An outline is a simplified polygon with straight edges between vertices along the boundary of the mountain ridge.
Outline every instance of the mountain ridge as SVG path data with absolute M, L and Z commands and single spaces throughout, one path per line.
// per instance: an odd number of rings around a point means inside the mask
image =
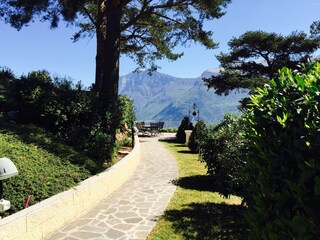
M 151 75 L 146 71 L 133 72 L 121 77 L 119 83 L 119 93 L 127 96 L 134 101 L 135 112 L 138 120 L 161 120 L 167 122 L 177 122 L 176 125 L 181 121 L 184 116 L 188 116 L 194 102 L 200 111 L 199 117 L 208 123 L 216 123 L 221 120 L 226 112 L 238 112 L 237 106 L 240 100 L 247 95 L 247 91 L 232 92 L 227 96 L 219 96 L 215 94 L 213 89 L 207 89 L 202 80 L 203 77 L 210 77 L 211 75 L 219 73 L 219 69 L 210 69 L 203 72 L 202 75 L 196 78 L 180 78 L 158 72 L 155 72 Z

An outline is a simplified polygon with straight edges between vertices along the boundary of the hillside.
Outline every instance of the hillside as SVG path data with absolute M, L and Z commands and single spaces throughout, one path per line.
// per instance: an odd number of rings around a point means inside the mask
M 22 210 L 27 196 L 31 195 L 30 206 L 58 193 L 77 185 L 81 181 L 92 175 L 87 168 L 92 161 L 79 152 L 59 142 L 49 133 L 33 125 L 21 125 L 8 123 L 0 118 L 0 156 L 9 158 L 13 161 L 19 171 L 19 175 L 11 178 L 4 181 L 4 198 L 11 201 L 11 209 L 3 214 L 6 215 Z
M 221 119 L 226 112 L 237 112 L 238 101 L 247 95 L 247 91 L 236 92 L 232 92 L 227 96 L 219 96 L 214 93 L 214 90 L 209 90 L 203 85 L 202 77 L 207 77 L 213 74 L 217 74 L 217 70 L 205 71 L 199 78 L 180 78 L 157 72 L 155 72 L 150 76 L 147 71 L 142 71 L 128 74 L 120 78 L 119 92 L 134 100 L 135 109 L 138 120 L 156 120 L 171 121 L 170 125 L 177 125 L 185 115 L 187 115 L 195 102 L 200 112 L 200 118 L 209 123 L 216 123 Z

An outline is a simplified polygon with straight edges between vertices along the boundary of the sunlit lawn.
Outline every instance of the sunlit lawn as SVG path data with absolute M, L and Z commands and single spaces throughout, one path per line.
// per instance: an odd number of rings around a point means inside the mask
M 239 198 L 234 196 L 229 199 L 224 198 L 214 191 L 214 185 L 207 175 L 204 163 L 198 161 L 198 154 L 191 154 L 186 146 L 180 144 L 163 142 L 163 144 L 170 150 L 177 161 L 179 172 L 179 178 L 176 182 L 177 188 L 173 197 L 163 216 L 159 220 L 156 226 L 148 237 L 149 240 L 193 239 L 205 240 L 206 239 L 245 239 L 246 226 L 242 215 L 245 208 L 240 205 L 241 201 Z

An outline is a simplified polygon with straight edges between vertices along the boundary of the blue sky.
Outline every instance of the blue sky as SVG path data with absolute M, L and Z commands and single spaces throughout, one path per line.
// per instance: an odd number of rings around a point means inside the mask
M 214 40 L 219 43 L 219 48 L 212 50 L 207 50 L 203 47 L 192 43 L 189 47 L 175 49 L 178 52 L 184 51 L 184 56 L 175 62 L 171 62 L 164 60 L 157 63 L 162 68 L 158 71 L 178 77 L 198 77 L 206 69 L 219 67 L 219 62 L 215 59 L 215 55 L 228 51 L 227 42 L 233 37 L 237 37 L 249 30 L 260 30 L 279 33 L 287 35 L 296 30 L 303 31 L 309 34 L 309 28 L 313 21 L 320 20 L 320 0 L 233 0 L 226 10 L 226 14 L 221 19 L 212 21 L 206 24 L 206 28 L 214 32 Z M 65 27 L 62 23 L 58 29 L 50 30 L 48 23 L 42 23 L 36 22 L 18 31 L 5 24 L 0 21 L 0 66 L 5 66 L 11 68 L 17 76 L 36 70 L 46 69 L 53 74 L 70 77 L 76 82 L 80 80 L 86 86 L 91 85 L 94 81 L 95 59 L 95 39 L 84 39 L 74 44 L 70 39 L 76 30 L 71 27 Z M 130 59 L 122 56 L 120 64 L 120 75 L 124 75 L 134 70 L 136 67 L 135 63 Z

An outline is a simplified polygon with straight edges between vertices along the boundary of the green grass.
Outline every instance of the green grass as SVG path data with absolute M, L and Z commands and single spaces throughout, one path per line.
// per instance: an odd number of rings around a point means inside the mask
M 0 157 L 6 157 L 12 160 L 17 167 L 19 175 L 3 181 L 4 185 L 4 198 L 11 201 L 11 209 L 4 214 L 6 215 L 11 214 L 24 208 L 25 201 L 28 195 L 31 195 L 30 205 L 34 204 L 58 193 L 71 188 L 84 179 L 88 178 L 91 174 L 89 170 L 91 160 L 84 156 L 70 147 L 66 146 L 55 139 L 43 130 L 33 126 L 21 126 L 13 124 L 8 124 L 4 122 L 0 121 Z
M 168 127 L 170 128 L 165 128 L 161 129 L 161 132 L 176 133 L 178 129 L 177 127 Z
M 214 184 L 208 175 L 206 175 L 206 171 L 204 163 L 198 161 L 198 154 L 192 154 L 186 146 L 180 144 L 163 142 L 164 144 L 172 153 L 176 159 L 179 171 L 179 177 L 176 181 L 177 188 L 175 193 L 165 212 L 160 218 L 156 226 L 148 237 L 148 240 L 169 240 L 196 239 L 200 240 L 229 239 L 246 239 L 246 234 L 247 228 L 243 216 L 245 209 L 241 204 L 241 199 L 235 196 L 231 196 L 228 200 L 215 191 Z

